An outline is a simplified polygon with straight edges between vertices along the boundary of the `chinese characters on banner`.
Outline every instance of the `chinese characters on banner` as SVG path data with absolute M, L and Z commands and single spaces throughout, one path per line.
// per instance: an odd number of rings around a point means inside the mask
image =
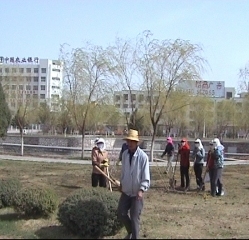
M 185 80 L 181 80 L 183 81 L 179 82 L 178 89 L 184 92 L 187 92 L 192 95 L 203 95 L 209 97 L 217 97 L 224 98 L 225 96 L 225 82 L 223 81 L 203 81 Z
M 11 63 L 15 64 L 16 63 L 20 64 L 23 63 L 33 63 L 38 64 L 39 62 L 39 58 L 37 57 L 32 58 L 32 57 L 25 58 L 13 57 L 6 57 L 0 56 L 0 64 L 7 63 L 5 64 Z

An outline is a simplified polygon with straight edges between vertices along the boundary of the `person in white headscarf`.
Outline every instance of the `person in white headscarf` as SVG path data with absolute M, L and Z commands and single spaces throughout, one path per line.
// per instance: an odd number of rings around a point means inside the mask
M 213 196 L 220 196 L 224 195 L 223 185 L 222 180 L 222 175 L 224 164 L 224 146 L 221 144 L 219 139 L 218 138 L 214 138 L 213 142 L 214 144 L 214 175 L 213 184 L 215 187 L 215 188 L 211 194 Z
M 193 151 L 192 156 L 194 160 L 194 171 L 196 179 L 197 186 L 197 190 L 205 190 L 205 187 L 202 176 L 204 162 L 205 154 L 205 150 L 200 139 L 196 139 L 195 142 L 195 146 Z
M 100 172 L 98 170 L 95 166 L 97 166 L 103 171 L 106 173 L 106 167 L 108 167 L 108 153 L 105 149 L 105 142 L 103 138 L 99 138 L 95 140 L 95 142 L 96 146 L 94 146 L 91 153 L 92 163 L 93 168 L 92 171 L 92 187 L 97 187 L 97 186 L 106 188 L 106 179 L 104 175 Z

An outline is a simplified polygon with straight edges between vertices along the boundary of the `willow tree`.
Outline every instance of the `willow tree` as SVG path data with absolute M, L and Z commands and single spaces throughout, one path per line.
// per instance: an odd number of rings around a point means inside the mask
M 153 161 L 153 150 L 158 124 L 166 107 L 167 102 L 176 87 L 182 79 L 186 80 L 201 79 L 201 75 L 205 61 L 201 55 L 202 49 L 199 45 L 192 44 L 188 41 L 179 39 L 173 40 L 162 40 L 152 39 L 152 35 L 149 31 L 145 31 L 138 39 L 138 49 L 137 62 L 139 70 L 143 78 L 143 85 L 147 92 L 147 99 L 152 127 L 153 128 L 152 141 L 150 152 L 150 160 Z
M 191 98 L 190 112 L 191 126 L 195 138 L 205 138 L 208 131 L 210 131 L 211 125 L 211 120 L 214 124 L 215 122 L 215 115 L 212 108 L 213 104 L 211 100 L 208 97 L 204 96 L 196 96 Z M 214 130 L 214 129 L 215 128 L 211 129 Z
M 245 132 L 244 133 L 245 138 L 247 139 L 249 132 L 249 97 L 248 95 L 244 98 L 243 99 L 242 103 L 239 108 L 238 106 L 237 108 L 238 114 L 236 116 L 238 117 L 237 121 L 241 131 Z
M 124 99 L 128 102 L 127 113 L 129 108 L 129 114 L 125 114 L 127 128 L 136 128 L 136 124 L 135 120 L 139 117 L 134 117 L 137 113 L 137 109 L 135 105 L 136 100 L 133 96 L 135 90 L 140 90 L 141 83 L 140 83 L 137 70 L 136 51 L 137 51 L 136 47 L 136 43 L 131 40 L 124 40 L 120 38 L 116 38 L 114 45 L 108 47 L 108 52 L 109 60 L 111 64 L 110 72 L 114 80 L 112 89 L 117 91 L 121 91 L 127 88 L 127 96 L 130 96 L 130 99 Z
M 239 69 L 239 91 L 248 92 L 249 92 L 249 61 L 243 68 Z
M 1 81 L 0 84 L 0 137 L 3 138 L 7 135 L 7 131 L 11 121 L 11 113 L 5 98 L 5 95 L 2 86 Z
M 179 137 L 179 134 L 184 135 L 187 129 L 188 132 L 188 125 L 187 118 L 189 106 L 189 96 L 185 93 L 180 91 L 174 90 L 171 95 L 171 96 L 166 103 L 161 119 L 166 129 L 166 135 L 169 136 L 173 133 L 171 129 L 175 129 L 178 132 L 173 132 L 176 133 Z
M 106 59 L 106 53 L 101 47 L 86 43 L 85 47 L 73 49 L 72 50 L 69 45 L 69 50 L 66 44 L 62 45 L 60 51 L 60 57 L 64 64 L 65 77 L 65 81 L 67 93 L 64 97 L 65 97 L 70 107 L 71 114 L 75 124 L 78 128 L 79 132 L 82 136 L 82 148 L 81 157 L 83 160 L 84 154 L 84 146 L 85 134 L 87 126 L 87 121 L 89 113 L 93 107 L 93 102 L 96 103 L 102 102 L 106 95 L 106 93 L 110 92 L 111 88 L 106 77 L 108 72 L 108 63 Z

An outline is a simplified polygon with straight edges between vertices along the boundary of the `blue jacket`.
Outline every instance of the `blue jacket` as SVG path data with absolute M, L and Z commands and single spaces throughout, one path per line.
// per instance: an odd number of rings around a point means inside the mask
M 144 191 L 147 191 L 150 186 L 150 179 L 149 162 L 147 154 L 141 149 L 138 146 L 137 149 L 132 158 L 131 163 L 130 162 L 130 155 L 128 151 L 128 149 L 123 152 L 122 157 L 122 161 L 121 176 L 120 181 L 122 188 L 122 192 L 129 196 L 137 196 L 137 194 L 140 189 Z
M 214 155 L 215 157 L 214 166 L 216 169 L 219 168 L 223 168 L 224 164 L 224 146 L 221 145 L 214 149 Z

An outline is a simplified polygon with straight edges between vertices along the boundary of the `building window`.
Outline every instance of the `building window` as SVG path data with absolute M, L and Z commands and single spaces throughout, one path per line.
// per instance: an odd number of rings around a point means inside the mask
M 9 73 L 9 68 L 5 68 L 5 73 Z
M 2 68 L 0 68 L 0 73 L 2 73 Z
M 116 103 L 117 102 L 120 101 L 120 95 L 116 95 L 115 98 Z
M 16 68 L 12 68 L 12 73 L 16 73 L 17 71 L 17 69 Z
M 26 90 L 31 90 L 31 86 L 30 85 L 26 85 Z
M 31 82 L 31 77 L 26 77 L 26 81 L 29 82 Z
M 115 107 L 120 108 L 120 104 L 116 104 Z
M 26 73 L 31 73 L 31 68 L 26 68 Z
M 46 73 L 46 68 L 41 68 L 41 73 Z
M 229 99 L 233 97 L 233 96 L 232 92 L 227 92 L 226 95 L 226 99 Z
M 33 98 L 36 99 L 38 99 L 38 94 L 33 94 Z
M 139 102 L 143 102 L 144 100 L 144 95 L 139 95 Z
M 30 99 L 31 95 L 30 94 L 26 94 L 26 99 Z
M 60 72 L 60 69 L 57 69 L 53 68 L 52 71 Z
M 45 99 L 45 94 L 40 94 L 40 99 Z
M 136 101 L 136 95 L 134 94 L 132 94 L 131 99 L 131 101 Z
M 52 89 L 60 89 L 60 87 L 58 86 L 52 86 Z
M 38 82 L 39 78 L 40 77 L 33 77 L 33 81 L 36 82 Z
M 41 90 L 45 90 L 45 85 L 41 85 Z
M 56 77 L 52 77 L 52 80 L 56 80 L 60 81 L 60 78 Z
M 123 97 L 124 100 L 128 100 L 128 94 L 124 94 Z
M 41 82 L 46 82 L 46 77 L 41 77 Z
M 19 73 L 24 73 L 24 68 L 19 68 Z
M 23 85 L 19 85 L 19 90 L 23 90 Z
M 59 100 L 59 95 L 53 94 L 52 93 L 51 98 L 53 98 L 53 100 Z
M 38 90 L 38 86 L 33 86 L 33 90 Z
M 39 69 L 38 68 L 34 68 L 34 73 L 39 73 Z
M 16 90 L 16 85 L 12 85 L 11 89 L 14 90 Z

